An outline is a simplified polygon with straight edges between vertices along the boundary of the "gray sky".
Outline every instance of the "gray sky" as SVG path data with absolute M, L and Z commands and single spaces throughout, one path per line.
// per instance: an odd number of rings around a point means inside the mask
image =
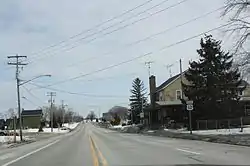
M 114 65 L 146 53 L 152 52 L 152 54 L 101 72 L 97 72 L 74 80 L 54 85 L 50 87 L 65 91 L 89 94 L 85 96 L 57 92 L 56 103 L 59 104 L 62 99 L 71 107 L 85 116 L 91 110 L 104 112 L 114 105 L 120 105 L 127 106 L 132 80 L 137 77 L 141 78 L 148 88 L 148 72 L 144 61 L 153 61 L 151 72 L 157 76 L 157 86 L 170 77 L 165 65 L 173 64 L 171 69 L 173 74 L 179 73 L 178 59 L 182 58 L 184 70 L 188 67 L 188 61 L 197 58 L 196 50 L 199 46 L 199 37 L 160 51 L 162 47 L 169 45 L 219 26 L 226 22 L 220 18 L 220 12 L 218 11 L 177 28 L 172 28 L 178 25 L 223 6 L 224 0 L 201 1 L 197 0 L 188 0 L 174 7 L 167 9 L 166 8 L 182 1 L 170 0 L 163 3 L 164 0 L 154 0 L 133 11 L 94 29 L 92 27 L 101 23 L 141 4 L 147 0 L 94 0 L 88 1 L 84 0 L 44 0 L 40 1 L 24 0 L 15 0 L 13 1 L 1 1 L 0 10 L 0 84 L 0 112 L 4 112 L 11 108 L 16 108 L 15 68 L 7 66 L 7 56 L 14 54 L 26 55 L 30 64 L 24 67 L 20 74 L 21 79 L 27 80 L 41 74 L 51 74 L 52 78 L 45 78 L 37 79 L 34 83 L 44 86 L 56 83 Z M 48 104 L 47 92 L 52 90 L 46 89 L 39 89 L 27 83 L 24 88 L 31 89 L 31 94 L 21 87 L 21 96 L 25 96 L 29 101 L 22 99 L 22 106 L 28 109 Z M 128 45 L 132 43 L 170 28 L 173 29 L 139 43 Z M 217 39 L 226 40 L 221 30 L 211 32 Z M 92 30 L 68 40 L 70 37 L 88 29 Z M 143 13 L 142 12 L 162 2 L 162 4 Z M 149 17 L 154 12 L 165 10 Z M 224 48 L 228 50 L 228 39 Z M 66 42 L 59 44 L 58 43 L 66 40 Z M 125 28 L 120 28 L 126 25 L 129 25 Z M 56 46 L 47 48 L 55 44 Z M 114 32 L 117 28 L 121 29 Z

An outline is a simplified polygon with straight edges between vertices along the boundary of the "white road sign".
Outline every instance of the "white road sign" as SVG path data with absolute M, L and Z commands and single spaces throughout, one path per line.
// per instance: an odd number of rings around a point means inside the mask
M 192 111 L 193 109 L 193 101 L 187 101 L 186 104 L 187 102 L 187 106 L 186 106 L 188 111 Z

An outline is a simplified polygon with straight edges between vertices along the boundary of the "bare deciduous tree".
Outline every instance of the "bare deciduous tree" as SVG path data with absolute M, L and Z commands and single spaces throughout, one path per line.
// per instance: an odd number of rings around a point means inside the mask
M 7 112 L 8 117 L 10 118 L 14 118 L 16 115 L 15 110 L 13 108 L 9 108 Z
M 227 28 L 226 31 L 229 35 L 233 37 L 233 48 L 234 52 L 237 56 L 236 60 L 237 64 L 236 64 L 241 70 L 243 75 L 249 78 L 250 74 L 248 74 L 250 70 L 250 49 L 249 45 L 250 33 L 250 0 L 226 0 L 225 5 L 224 11 L 222 14 L 223 17 L 227 17 L 230 23 Z

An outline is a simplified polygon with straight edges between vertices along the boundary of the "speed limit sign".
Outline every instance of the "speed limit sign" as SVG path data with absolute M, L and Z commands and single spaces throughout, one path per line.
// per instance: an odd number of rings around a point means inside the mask
M 192 111 L 193 109 L 193 101 L 188 101 L 186 102 L 187 104 L 186 108 L 188 111 Z
M 187 105 L 187 109 L 188 111 L 192 111 L 193 109 L 193 105 Z

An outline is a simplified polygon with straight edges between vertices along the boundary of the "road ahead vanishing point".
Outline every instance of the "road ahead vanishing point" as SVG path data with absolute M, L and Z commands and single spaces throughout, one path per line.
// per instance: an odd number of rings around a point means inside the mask
M 124 134 L 100 128 L 89 123 L 87 124 L 81 124 L 75 131 L 60 137 L 54 137 L 50 139 L 40 141 L 10 149 L 0 150 L 0 165 L 5 166 L 143 166 L 188 165 L 192 164 L 201 165 L 250 165 L 250 148 L 248 147 L 235 146 L 231 145 L 210 143 L 198 141 L 162 138 L 161 137 L 145 136 L 134 134 Z

